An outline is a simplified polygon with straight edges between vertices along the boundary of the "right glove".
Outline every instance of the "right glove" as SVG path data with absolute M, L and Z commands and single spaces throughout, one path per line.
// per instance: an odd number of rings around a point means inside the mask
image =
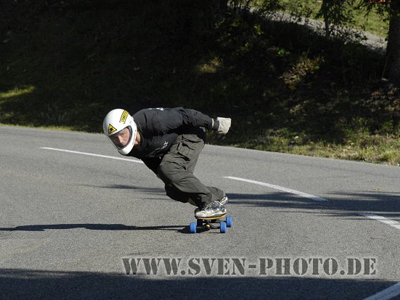
M 213 127 L 214 129 L 218 134 L 223 135 L 227 134 L 231 126 L 231 118 L 229 118 L 217 117 L 214 121 L 214 125 Z

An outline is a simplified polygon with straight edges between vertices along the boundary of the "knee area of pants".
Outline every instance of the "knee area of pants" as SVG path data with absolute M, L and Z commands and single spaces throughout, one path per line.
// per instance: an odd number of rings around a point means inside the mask
M 176 172 L 169 170 L 171 169 L 163 168 L 160 166 L 158 170 L 158 177 L 164 181 L 165 182 L 175 182 L 179 180 L 182 176 L 180 173 L 181 172 Z

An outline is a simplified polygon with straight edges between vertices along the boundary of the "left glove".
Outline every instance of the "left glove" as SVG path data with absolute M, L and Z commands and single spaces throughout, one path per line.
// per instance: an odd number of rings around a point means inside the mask
M 218 134 L 223 135 L 227 134 L 231 126 L 231 118 L 216 117 L 218 118 L 214 119 L 213 120 L 213 128 Z

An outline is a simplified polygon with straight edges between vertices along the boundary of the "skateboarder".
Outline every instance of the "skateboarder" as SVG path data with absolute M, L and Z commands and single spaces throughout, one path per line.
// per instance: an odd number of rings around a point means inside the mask
M 166 194 L 174 200 L 186 203 L 188 202 L 198 207 L 195 211 L 195 217 L 214 217 L 226 214 L 225 204 L 228 202 L 228 198 L 223 191 L 215 187 L 209 187 L 200 182 L 193 174 L 199 155 L 205 144 L 206 129 L 215 131 L 223 135 L 229 131 L 232 119 L 219 117 L 214 119 L 196 110 L 179 108 L 170 108 L 144 109 L 139 111 L 132 116 L 124 109 L 114 109 L 107 114 L 103 123 L 103 131 L 110 139 L 122 155 L 135 157 L 140 159 L 164 182 Z

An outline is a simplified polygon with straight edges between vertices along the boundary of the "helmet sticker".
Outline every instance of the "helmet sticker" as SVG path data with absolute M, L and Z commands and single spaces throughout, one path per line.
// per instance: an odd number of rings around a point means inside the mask
M 119 122 L 122 123 L 124 123 L 124 125 L 129 114 L 125 109 L 122 114 Z
M 108 134 L 111 134 L 115 132 L 116 131 L 118 130 L 113 126 L 110 124 L 109 123 L 108 130 Z

